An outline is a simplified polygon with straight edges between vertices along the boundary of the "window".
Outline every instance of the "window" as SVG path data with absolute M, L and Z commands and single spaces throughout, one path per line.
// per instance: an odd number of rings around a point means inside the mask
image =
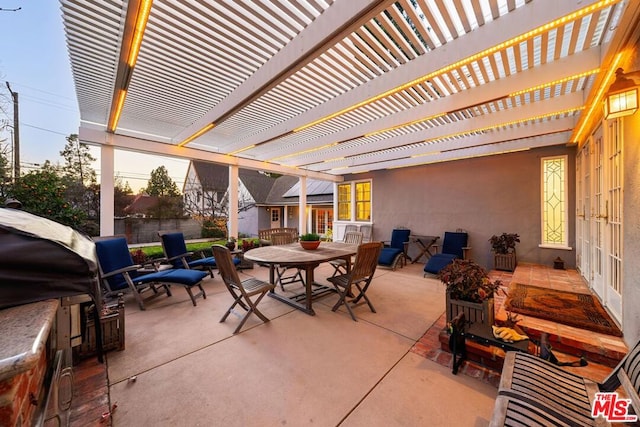
M 367 182 L 359 182 L 355 184 L 356 196 L 355 198 L 356 202 L 356 221 L 369 221 L 371 218 L 371 184 L 368 180 Z
M 358 182 L 342 183 L 337 185 L 337 221 L 353 221 L 367 222 L 371 221 L 371 213 L 372 189 L 371 181 L 356 181 Z
M 338 220 L 351 220 L 351 184 L 338 184 Z
M 546 157 L 541 159 L 542 195 L 542 242 L 541 246 L 554 247 L 568 247 L 567 224 L 568 224 L 567 199 L 567 156 L 560 156 L 556 157 Z

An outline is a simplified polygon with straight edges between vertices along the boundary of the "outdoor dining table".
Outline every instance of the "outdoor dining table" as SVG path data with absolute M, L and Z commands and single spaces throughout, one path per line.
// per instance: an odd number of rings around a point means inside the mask
M 266 246 L 249 250 L 244 254 L 244 258 L 258 263 L 269 265 L 269 277 L 270 283 L 275 283 L 275 266 L 286 267 L 295 267 L 305 270 L 305 292 L 291 296 L 280 294 L 274 290 L 270 291 L 269 296 L 301 310 L 310 315 L 315 315 L 312 305 L 312 301 L 331 292 L 335 292 L 333 288 L 314 282 L 314 270 L 322 263 L 338 259 L 344 259 L 347 263 L 347 271 L 349 271 L 351 257 L 356 254 L 358 245 L 338 242 L 321 242 L 319 247 L 314 250 L 304 250 L 299 243 L 284 245 Z

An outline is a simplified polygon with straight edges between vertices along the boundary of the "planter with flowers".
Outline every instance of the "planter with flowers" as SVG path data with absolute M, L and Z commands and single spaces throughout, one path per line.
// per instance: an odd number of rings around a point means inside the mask
M 494 268 L 497 270 L 509 271 L 513 272 L 517 264 L 516 251 L 516 243 L 520 243 L 519 235 L 514 233 L 502 233 L 500 236 L 494 235 L 489 239 L 494 256 Z
M 455 259 L 452 263 L 445 267 L 438 273 L 438 277 L 446 286 L 446 310 L 447 322 L 449 322 L 462 311 L 467 321 L 473 323 L 482 323 L 493 326 L 494 318 L 494 294 L 499 290 L 502 283 L 498 280 L 492 282 L 489 278 L 486 270 L 471 260 Z

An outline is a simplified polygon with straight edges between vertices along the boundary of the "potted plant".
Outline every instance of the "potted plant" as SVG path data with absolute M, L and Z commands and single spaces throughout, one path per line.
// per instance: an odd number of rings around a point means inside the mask
M 301 246 L 305 249 L 311 250 L 316 249 L 320 244 L 320 236 L 315 233 L 307 233 L 300 236 L 299 238 Z
M 438 277 L 446 286 L 446 303 L 447 321 L 451 321 L 457 314 L 463 311 L 468 321 L 484 323 L 489 325 L 493 324 L 494 317 L 493 298 L 495 293 L 500 289 L 502 284 L 501 280 L 491 281 L 486 270 L 475 262 L 458 258 L 438 272 Z
M 232 236 L 231 236 L 225 244 L 225 245 L 230 251 L 234 251 L 236 246 L 236 238 Z
M 519 235 L 514 233 L 502 233 L 500 236 L 494 235 L 489 239 L 494 256 L 494 268 L 497 270 L 514 271 L 517 264 L 516 253 L 516 243 L 520 243 Z

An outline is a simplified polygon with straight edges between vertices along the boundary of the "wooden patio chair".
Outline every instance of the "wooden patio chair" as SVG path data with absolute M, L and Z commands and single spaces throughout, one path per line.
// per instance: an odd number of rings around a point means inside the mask
M 334 267 L 334 271 L 331 277 L 333 277 L 340 273 L 341 274 L 346 274 L 351 264 L 344 259 L 337 259 L 328 262 Z M 359 245 L 362 244 L 363 236 L 362 232 L 354 231 L 350 231 L 345 233 L 343 243 Z
M 270 320 L 258 310 L 257 306 L 262 299 L 267 293 L 275 288 L 275 284 L 268 283 L 255 278 L 251 278 L 244 280 L 240 280 L 238 273 L 233 263 L 229 249 L 221 245 L 213 245 L 212 248 L 215 259 L 216 258 L 219 272 L 227 288 L 234 298 L 234 301 L 219 322 L 225 322 L 228 316 L 237 305 L 246 310 L 246 314 L 242 317 L 240 322 L 233 333 L 238 333 L 250 315 L 253 313 L 266 323 Z
M 294 267 L 290 267 L 275 265 L 276 279 L 276 284 L 279 284 L 282 290 L 284 291 L 284 285 L 300 282 L 304 285 L 304 279 L 302 275 L 302 270 Z M 294 236 L 288 232 L 279 232 L 271 234 L 271 245 L 283 245 L 290 244 L 295 242 Z M 294 274 L 285 275 L 286 272 L 295 270 Z
M 370 285 L 378 263 L 378 258 L 383 246 L 382 242 L 370 242 L 359 245 L 356 255 L 354 263 L 349 273 L 331 277 L 327 279 L 334 287 L 339 295 L 339 301 L 331 308 L 334 312 L 342 305 L 344 304 L 353 320 L 357 321 L 354 313 L 350 305 L 352 302 L 355 306 L 362 298 L 367 303 L 371 311 L 375 313 L 376 311 L 366 294 Z M 350 302 L 345 299 L 353 294 L 353 287 L 357 288 L 358 293 Z

